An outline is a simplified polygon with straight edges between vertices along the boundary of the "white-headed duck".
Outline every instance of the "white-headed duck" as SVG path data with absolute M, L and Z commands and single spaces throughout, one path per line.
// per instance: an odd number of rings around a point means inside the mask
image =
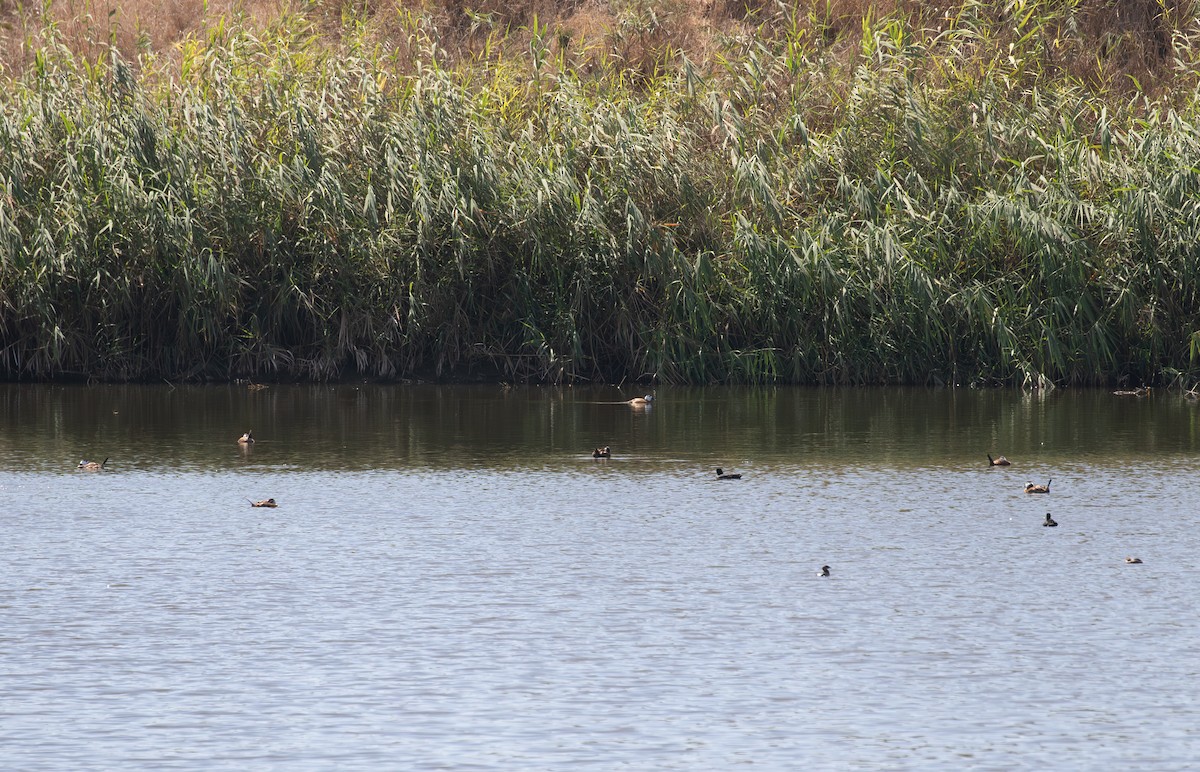
M 716 479 L 723 480 L 740 480 L 743 475 L 732 473 L 726 474 L 722 468 L 716 468 L 715 471 L 716 475 Z
M 78 468 L 88 471 L 99 471 L 103 469 L 109 459 L 107 457 L 101 462 L 82 460 L 78 463 Z
M 636 397 L 627 401 L 627 404 L 635 406 L 645 406 L 651 404 L 654 399 L 653 395 L 648 394 L 642 397 Z
M 1043 523 L 1043 527 L 1057 527 L 1058 523 L 1053 519 L 1050 513 L 1046 513 L 1045 517 L 1045 521 Z
M 830 568 L 827 564 L 821 567 L 820 572 L 816 575 L 819 577 L 830 577 Z
M 274 508 L 278 506 L 274 498 L 269 498 L 269 499 L 251 502 L 251 507 L 262 508 Z
M 1125 564 L 1141 564 L 1144 562 L 1140 558 L 1134 557 L 1125 557 Z
M 1005 456 L 1001 455 L 995 459 L 988 453 L 989 466 L 1009 466 L 1010 463 Z
M 237 442 L 244 445 L 251 444 L 255 442 L 251 431 L 246 431 L 242 436 L 238 438 Z
M 596 459 L 606 459 L 611 457 L 611 452 L 609 446 L 605 446 L 601 448 L 597 448 L 593 450 L 592 457 Z
M 1049 493 L 1051 480 L 1048 480 L 1047 484 L 1043 485 L 1027 482 L 1024 488 L 1024 492 L 1031 494 L 1042 494 Z

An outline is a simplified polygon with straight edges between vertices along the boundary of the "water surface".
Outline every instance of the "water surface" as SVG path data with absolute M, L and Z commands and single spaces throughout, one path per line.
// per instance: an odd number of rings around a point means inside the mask
M 0 766 L 16 769 L 568 769 L 716 769 L 740 764 L 770 769 L 1000 769 L 1125 764 L 1141 769 L 1185 769 L 1200 755 L 1195 679 L 1200 652 L 1198 545 L 1197 404 L 1175 393 L 1134 400 L 1102 392 L 750 389 L 661 389 L 649 410 L 614 404 L 636 390 L 410 386 L 110 387 L 0 385 Z M 106 458 L 103 473 L 76 471 L 79 458 Z M 1049 480 L 1051 495 L 1026 496 L 1024 482 Z M 745 476 L 734 483 L 712 480 L 717 465 Z M 987 468 L 987 453 L 1008 455 L 1012 468 Z M 246 499 L 278 499 L 276 510 L 251 509 Z M 234 442 L 248 428 L 259 439 L 249 450 Z M 612 460 L 590 458 L 597 445 L 612 446 Z M 1040 527 L 1049 510 L 1061 527 Z

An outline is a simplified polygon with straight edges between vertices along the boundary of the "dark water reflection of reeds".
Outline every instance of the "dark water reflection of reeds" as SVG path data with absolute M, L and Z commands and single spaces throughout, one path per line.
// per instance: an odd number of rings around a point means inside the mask
M 832 467 L 866 465 L 892 467 L 977 466 L 987 453 L 1003 454 L 1026 463 L 1126 463 L 1130 458 L 1194 454 L 1200 444 L 1200 404 L 1176 392 L 1123 398 L 1103 390 L 1032 393 L 1009 390 L 746 388 L 662 388 L 649 409 L 613 403 L 642 393 L 640 389 L 379 385 L 274 386 L 255 391 L 239 386 L 73 386 L 0 385 L 0 462 L 12 469 L 71 469 L 78 459 L 111 457 L 114 467 L 219 469 L 231 464 L 265 468 L 300 467 L 317 469 L 470 468 L 552 468 L 579 463 L 595 446 L 612 446 L 615 461 L 639 461 L 627 471 L 638 472 L 682 464 L 766 467 Z M 249 428 L 258 440 L 247 453 L 234 440 Z

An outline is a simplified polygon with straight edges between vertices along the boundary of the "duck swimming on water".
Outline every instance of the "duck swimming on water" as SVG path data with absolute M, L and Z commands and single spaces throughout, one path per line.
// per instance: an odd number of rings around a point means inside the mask
M 715 471 L 717 479 L 722 480 L 740 480 L 742 476 L 740 473 L 732 473 L 726 474 L 722 468 L 716 468 Z
M 1042 494 L 1049 493 L 1051 480 L 1048 480 L 1047 484 L 1043 485 L 1037 484 L 1036 485 L 1031 482 L 1027 482 L 1024 488 L 1024 492 L 1031 494 Z
M 84 460 L 80 460 L 77 468 L 89 471 L 98 471 L 103 469 L 109 459 L 107 457 L 101 462 L 90 461 Z
M 247 431 L 236 441 L 240 444 L 251 444 L 255 442 L 251 431 Z
M 598 459 L 606 459 L 611 457 L 611 452 L 609 446 L 605 446 L 601 448 L 597 448 L 593 450 L 592 457 Z
M 819 577 L 830 577 L 830 568 L 827 564 L 821 567 L 820 572 L 816 575 Z
M 651 393 L 640 397 L 635 397 L 627 400 L 613 401 L 600 401 L 589 403 L 590 404 L 617 405 L 627 405 L 637 407 L 651 407 L 655 398 Z
M 250 506 L 257 508 L 274 508 L 278 506 L 274 498 L 270 498 L 265 500 L 261 500 L 256 502 L 252 501 Z
M 995 459 L 988 453 L 989 466 L 1009 466 L 1010 463 L 1005 456 L 1001 455 Z
M 1125 557 L 1125 563 L 1130 564 L 1141 564 L 1144 562 L 1140 558 L 1134 557 Z
M 1045 517 L 1045 521 L 1043 523 L 1043 527 L 1057 527 L 1058 523 L 1053 520 L 1050 513 L 1046 513 Z

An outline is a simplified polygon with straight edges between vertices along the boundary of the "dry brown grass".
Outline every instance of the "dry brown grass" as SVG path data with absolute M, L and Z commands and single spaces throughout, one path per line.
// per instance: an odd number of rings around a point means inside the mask
M 219 18 L 238 18 L 251 27 L 264 26 L 281 14 L 294 9 L 288 0 L 152 0 L 54 0 L 46 6 L 20 4 L 14 0 L 0 0 L 0 67 L 18 72 L 32 60 L 32 49 L 41 42 L 44 28 L 49 24 L 56 25 L 64 43 L 76 52 L 92 58 L 100 55 L 112 41 L 128 60 L 135 61 L 141 51 L 168 52 L 190 35 L 201 33 Z
M 479 56 L 501 35 L 508 51 L 526 51 L 534 22 L 548 34 L 555 50 L 585 71 L 596 65 L 650 74 L 677 51 L 684 51 L 694 63 L 709 62 L 729 35 L 752 34 L 768 37 L 795 21 L 811 30 L 815 43 L 841 47 L 852 57 L 864 18 L 903 14 L 918 28 L 937 29 L 963 11 L 962 0 L 811 0 L 789 3 L 772 0 L 321 0 L 123 0 L 51 0 L 45 5 L 0 0 L 0 71 L 19 72 L 27 66 L 47 24 L 54 23 L 68 47 L 91 58 L 101 55 L 112 40 L 130 62 L 146 51 L 170 57 L 183 39 L 202 33 L 222 17 L 252 28 L 265 28 L 286 15 L 302 15 L 333 45 L 337 45 L 347 18 L 359 19 L 371 40 L 399 45 L 406 34 L 401 15 L 412 12 L 429 16 L 438 28 L 438 44 L 456 58 Z M 1150 91 L 1171 81 L 1172 31 L 1194 24 L 1195 0 L 1081 0 L 1072 14 L 1062 2 L 1062 17 L 1048 22 L 1062 27 L 1063 46 L 1046 52 L 1047 64 L 1097 88 L 1122 90 L 1136 81 Z M 1005 17 L 1007 3 L 977 5 L 1002 25 L 1015 20 Z
M 635 6 L 666 6 L 656 35 L 644 34 L 625 46 L 626 54 L 670 36 L 677 43 L 696 43 L 696 19 L 709 18 L 711 11 L 696 15 L 695 10 L 713 5 L 713 1 L 677 0 L 662 4 L 635 0 L 519 0 L 510 3 L 503 0 L 436 0 L 384 2 L 371 0 L 300 3 L 287 0 L 133 0 L 54 0 L 45 6 L 0 0 L 0 69 L 19 72 L 32 61 L 33 49 L 42 42 L 44 29 L 53 23 L 67 47 L 90 58 L 101 54 L 112 41 L 128 60 L 133 61 L 145 50 L 168 55 L 187 37 L 201 34 L 221 18 L 234 19 L 251 28 L 264 28 L 285 14 L 301 14 L 332 41 L 337 41 L 347 14 L 364 20 L 371 36 L 385 43 L 401 32 L 400 13 L 410 11 L 430 16 L 442 36 L 438 44 L 455 55 L 476 53 L 491 33 L 508 35 L 511 43 L 524 44 L 523 34 L 535 21 L 548 29 L 556 40 L 582 52 L 602 49 Z

